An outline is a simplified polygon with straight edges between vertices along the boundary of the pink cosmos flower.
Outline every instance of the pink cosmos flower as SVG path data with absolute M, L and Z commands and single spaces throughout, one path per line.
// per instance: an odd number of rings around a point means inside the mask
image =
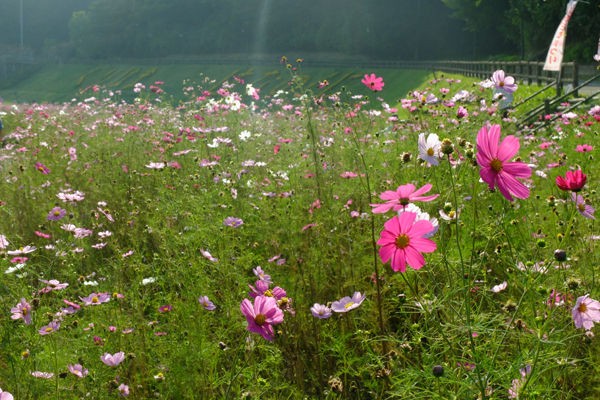
M 588 295 L 578 297 L 575 305 L 572 310 L 572 315 L 574 322 L 576 328 L 583 328 L 589 331 L 594 325 L 594 323 L 600 322 L 600 302 L 599 302 L 588 297 L 590 296 Z
M 129 386 L 124 384 L 120 384 L 117 388 L 121 396 L 125 397 L 129 396 L 130 392 Z
M 585 184 L 587 180 L 587 176 L 580 170 L 576 170 L 574 171 L 566 171 L 565 177 L 557 176 L 555 182 L 559 189 L 566 191 L 578 192 L 582 189 Z
M 410 184 L 406 184 L 398 187 L 395 191 L 385 191 L 378 196 L 387 203 L 382 204 L 371 204 L 373 208 L 372 212 L 376 214 L 380 213 L 384 213 L 391 210 L 397 211 L 407 206 L 411 203 L 417 201 L 429 202 L 437 198 L 439 194 L 427 196 L 421 196 L 425 193 L 432 189 L 432 184 L 427 184 L 416 190 L 414 185 Z
M 374 91 L 381 91 L 384 86 L 383 78 L 382 77 L 378 77 L 373 73 L 369 74 L 365 74 L 363 79 L 360 81 L 371 90 Z
M 76 376 L 80 378 L 83 378 L 88 375 L 89 370 L 85 368 L 80 364 L 76 364 L 72 365 L 68 365 L 67 367 L 69 371 L 70 372 Z
M 216 309 L 216 307 L 212 301 L 206 296 L 200 296 L 198 300 L 199 302 L 204 308 L 205 309 L 209 311 L 212 311 Z
M 274 332 L 273 325 L 279 324 L 283 322 L 284 315 L 282 310 L 277 305 L 277 301 L 275 298 L 260 295 L 254 299 L 254 305 L 249 299 L 244 299 L 239 307 L 246 318 L 248 325 L 247 329 L 252 332 L 259 334 L 265 339 L 271 341 L 274 339 Z
M 513 196 L 522 199 L 528 198 L 530 192 L 528 188 L 515 178 L 529 178 L 532 172 L 529 166 L 521 162 L 509 162 L 517 153 L 520 147 L 519 139 L 514 136 L 509 135 L 499 144 L 500 139 L 501 129 L 500 125 L 492 125 L 488 130 L 487 126 L 482 127 L 477 136 L 477 162 L 481 166 L 480 173 L 482 180 L 488 184 L 490 189 L 493 189 L 496 185 L 504 197 L 510 201 L 513 201 Z
M 120 363 L 124 361 L 125 357 L 125 353 L 121 351 L 112 355 L 108 353 L 105 353 L 100 357 L 102 362 L 106 365 L 111 367 L 115 367 L 119 365 Z
M 32 307 L 25 299 L 26 298 L 21 298 L 20 302 L 16 306 L 11 309 L 11 319 L 15 320 L 19 319 L 23 319 L 24 323 L 28 325 L 32 323 L 31 311 Z
M 39 331 L 38 331 L 40 335 L 47 335 L 54 332 L 58 330 L 60 326 L 60 322 L 56 321 L 53 321 L 39 329 Z
M 496 70 L 492 76 L 492 80 L 496 88 L 497 89 L 502 90 L 508 93 L 514 93 L 518 87 L 513 76 L 505 76 L 505 72 L 502 70 Z
M 52 221 L 57 221 L 63 218 L 66 214 L 66 210 L 65 210 L 60 207 L 55 207 L 48 213 L 47 218 L 47 220 Z
M 379 254 L 383 263 L 391 262 L 391 266 L 394 271 L 405 272 L 407 263 L 413 269 L 420 269 L 425 263 L 425 259 L 421 253 L 430 253 L 436 250 L 436 244 L 431 240 L 423 237 L 434 229 L 432 222 L 425 220 L 416 221 L 417 214 L 412 212 L 404 212 L 387 221 L 382 232 L 377 244 L 382 246 L 379 250 Z
M 591 205 L 587 204 L 583 196 L 573 192 L 571 196 L 572 201 L 576 203 L 576 208 L 579 213 L 583 216 L 590 219 L 595 219 L 594 215 L 595 209 Z
M 3 392 L 0 388 L 0 400 L 14 400 L 14 398 L 12 394 L 8 392 L 4 391 Z
M 40 172 L 45 175 L 49 174 L 51 172 L 49 168 L 44 165 L 44 164 L 40 162 L 36 162 L 35 164 L 35 168 Z
M 85 306 L 99 305 L 110 301 L 110 295 L 107 293 L 91 293 L 89 296 L 85 297 L 80 297 L 80 298 L 84 303 Z
M 576 151 L 582 153 L 590 152 L 593 150 L 593 146 L 587 144 L 583 144 L 581 145 L 577 145 L 576 147 Z
M 334 312 L 341 313 L 347 312 L 354 309 L 359 307 L 365 299 L 367 295 L 364 295 L 359 292 L 354 292 L 353 297 L 346 296 L 339 300 L 332 303 L 331 308 Z

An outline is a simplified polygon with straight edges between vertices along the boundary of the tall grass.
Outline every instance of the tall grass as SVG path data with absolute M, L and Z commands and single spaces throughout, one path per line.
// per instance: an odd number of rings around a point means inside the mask
M 392 109 L 366 88 L 321 88 L 302 77 L 302 69 L 289 68 L 289 89 L 253 100 L 239 80 L 221 84 L 218 93 L 209 81 L 185 84 L 185 100 L 175 107 L 165 104 L 159 85 L 141 89 L 130 104 L 102 86 L 85 94 L 86 100 L 57 104 L 3 105 L 6 137 L 1 151 L 0 232 L 9 243 L 2 248 L 0 351 L 0 387 L 18 399 L 114 398 L 128 394 L 132 398 L 357 398 L 473 399 L 484 398 L 573 399 L 598 397 L 598 343 L 593 330 L 576 329 L 570 312 L 579 296 L 599 297 L 595 274 L 599 260 L 596 220 L 584 218 L 553 179 L 573 168 L 581 168 L 589 178 L 581 193 L 593 206 L 598 200 L 595 156 L 599 121 L 585 109 L 560 119 L 541 132 L 518 130 L 513 115 L 499 112 L 490 91 L 439 74 L 403 103 L 408 108 Z M 410 182 L 418 188 L 430 182 L 437 200 L 416 204 L 438 220 L 437 251 L 427 255 L 424 268 L 397 273 L 379 259 L 377 242 L 385 222 L 395 213 L 373 214 L 371 204 L 380 203 L 379 194 Z M 488 122 L 502 125 L 502 136 L 516 135 L 522 144 L 517 157 L 532 167 L 529 198 L 510 202 L 481 182 L 476 157 L 476 133 Z M 272 278 L 271 290 L 283 289 L 284 322 L 275 326 L 272 342 L 248 330 L 240 305 L 258 281 L 254 271 L 259 266 Z M 419 159 L 417 136 L 421 133 L 437 133 L 453 149 L 433 167 Z M 321 320 L 309 311 L 315 303 L 326 305 L 357 292 L 367 296 L 357 308 Z M 31 305 L 32 324 L 10 317 L 21 297 Z M 123 351 L 126 359 L 114 367 L 101 362 L 101 356 Z M 92 294 L 108 293 L 110 301 L 85 305 L 84 298 Z M 42 336 L 38 330 L 52 321 L 60 321 L 60 329 Z M 76 363 L 89 370 L 83 379 L 68 371 Z M 79 201 L 62 201 L 58 194 L 84 193 Z M 60 221 L 48 217 L 54 206 L 66 210 Z M 198 300 L 207 295 L 217 308 L 208 311 Z M 464 99 L 447 102 L 462 89 L 470 91 Z M 48 380 L 31 375 L 36 370 L 53 374 Z M 575 151 L 582 143 L 595 146 L 590 152 Z M 64 312 L 65 300 L 82 308 Z M 456 116 L 459 104 L 469 112 L 465 118 Z M 41 280 L 69 284 L 60 290 Z M 459 216 L 446 222 L 440 211 Z M 26 246 L 35 246 L 35 251 L 16 254 Z M 422 101 L 433 93 L 439 102 Z

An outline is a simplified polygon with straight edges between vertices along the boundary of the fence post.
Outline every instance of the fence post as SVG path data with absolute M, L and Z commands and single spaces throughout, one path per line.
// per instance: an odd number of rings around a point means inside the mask
M 575 97 L 578 97 L 578 90 L 576 89 L 579 85 L 579 67 L 576 61 L 573 61 L 573 69 L 572 84 L 574 89 L 575 89 L 573 93 Z

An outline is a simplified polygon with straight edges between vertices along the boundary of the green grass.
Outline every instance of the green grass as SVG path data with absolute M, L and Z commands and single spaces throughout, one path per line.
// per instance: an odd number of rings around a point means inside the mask
M 580 167 L 589 178 L 581 193 L 593 205 L 598 203 L 597 121 L 582 108 L 568 125 L 559 120 L 537 132 L 519 131 L 512 116 L 505 118 L 492 108 L 491 91 L 480 90 L 464 77 L 402 71 L 378 70 L 387 83 L 382 93 L 372 93 L 360 83 L 361 71 L 300 70 L 301 85 L 288 87 L 285 67 L 254 80 L 254 68 L 214 69 L 216 82 L 202 83 L 203 75 L 178 74 L 182 67 L 70 67 L 74 90 L 98 83 L 102 89 L 77 96 L 79 100 L 94 96 L 96 101 L 35 105 L 1 105 L 7 138 L 0 152 L 0 232 L 10 243 L 0 250 L 0 387 L 18 399 L 117 399 L 119 384 L 129 385 L 131 398 L 362 399 L 504 399 L 526 365 L 533 369 L 521 382 L 521 399 L 593 399 L 598 397 L 598 339 L 575 327 L 570 312 L 579 296 L 600 297 L 596 276 L 599 259 L 596 220 L 584 218 L 554 182 L 555 177 Z M 395 213 L 373 214 L 371 204 L 382 202 L 378 195 L 409 183 L 418 188 L 430 182 L 437 199 L 414 203 L 439 220 L 435 251 L 425 254 L 425 266 L 396 273 L 379 258 L 377 242 L 385 224 Z M 477 132 L 488 122 L 502 125 L 502 137 L 515 134 L 521 145 L 516 157 L 532 167 L 529 197 L 511 202 L 482 182 L 475 160 Z M 239 306 L 257 280 L 253 270 L 259 265 L 286 294 L 283 323 L 275 325 L 273 342 L 249 331 Z M 402 85 L 405 93 L 415 89 L 441 95 L 441 88 L 450 88 L 446 100 L 464 88 L 473 92 L 475 100 L 463 103 L 470 116 L 458 120 L 455 106 L 417 104 L 415 112 L 399 109 L 397 118 L 382 107 L 379 94 L 392 105 L 398 93 L 385 93 Z M 285 79 L 286 94 L 253 101 L 240 83 L 230 88 L 250 107 L 234 111 L 214 91 L 234 74 L 243 77 L 267 94 L 277 90 Z M 436 167 L 420 161 L 417 140 L 420 132 L 436 133 L 454 148 Z M 327 319 L 315 319 L 309 310 L 314 303 L 329 304 L 355 292 L 367 295 L 361 306 Z M 143 91 L 134 103 L 124 103 L 110 90 L 130 89 L 143 76 L 147 84 L 164 79 L 165 95 Z M 31 306 L 32 323 L 11 319 L 11 310 L 23 297 Z M 186 78 L 197 80 L 191 92 L 171 106 L 171 96 Z M 108 293 L 112 298 L 106 303 L 84 307 L 82 299 L 92 293 Z M 123 351 L 126 359 L 116 367 L 106 366 L 99 357 Z M 69 190 L 86 194 L 80 202 L 63 202 L 56 195 Z M 57 317 L 65 299 L 82 305 L 78 312 Z M 62 317 L 59 331 L 41 336 L 38 329 Z M 69 372 L 67 365 L 82 364 L 90 373 L 83 379 Z M 43 292 L 51 278 L 70 285 L 62 290 Z M 17 260 L 9 253 L 28 245 L 38 248 Z M 197 299 L 205 294 L 218 306 L 214 311 L 204 309 Z M 460 211 L 458 221 L 441 220 L 440 211 Z M 54 206 L 66 209 L 60 221 L 47 219 Z M 331 83 L 322 100 L 315 83 L 326 79 Z M 90 236 L 77 237 L 68 224 L 93 231 Z M 239 228 L 224 225 L 228 216 L 244 220 Z M 52 372 L 52 379 L 33 378 L 32 371 Z M 581 143 L 595 146 L 590 154 L 575 151 Z M 548 304 L 552 292 L 560 294 L 561 305 Z M 566 261 L 555 260 L 556 249 L 566 250 Z M 491 289 L 506 280 L 506 289 L 495 294 Z M 528 88 L 521 87 L 514 99 L 526 97 Z M 43 175 L 35 162 L 43 163 L 51 172 Z M 444 369 L 441 377 L 431 373 L 436 364 Z M 198 101 L 205 88 L 214 94 Z M 7 274 L 20 261 L 25 266 Z

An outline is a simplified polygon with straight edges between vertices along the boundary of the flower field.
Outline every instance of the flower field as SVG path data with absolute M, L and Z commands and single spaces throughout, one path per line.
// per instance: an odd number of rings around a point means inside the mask
M 295 63 L 289 63 L 289 90 L 271 93 L 239 77 L 216 85 L 209 79 L 184 83 L 184 100 L 173 106 L 164 100 L 164 82 L 138 83 L 133 88 L 134 102 L 125 102 L 118 91 L 92 85 L 82 99 L 60 104 L 0 104 L 4 126 L 0 162 L 0 310 L 0 399 L 110 399 L 124 397 L 141 399 L 592 399 L 600 397 L 600 348 L 595 323 L 600 322 L 600 293 L 595 274 L 600 264 L 600 238 L 594 208 L 598 201 L 598 167 L 595 157 L 600 129 L 600 105 L 591 105 L 561 115 L 539 130 L 521 127 L 510 105 L 526 98 L 520 85 L 501 71 L 490 71 L 490 80 L 465 87 L 458 79 L 440 76 L 391 105 L 377 97 L 389 87 L 384 78 L 365 70 L 358 90 L 332 89 L 327 81 L 307 85 Z

